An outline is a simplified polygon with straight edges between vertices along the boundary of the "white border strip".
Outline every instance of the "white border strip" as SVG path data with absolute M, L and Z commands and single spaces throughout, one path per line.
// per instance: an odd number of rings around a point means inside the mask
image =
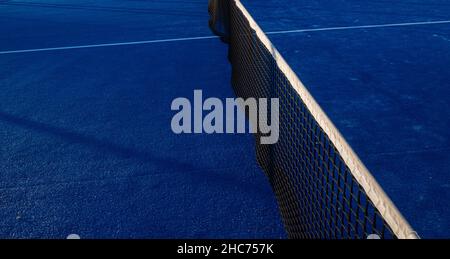
M 417 234 L 410 226 L 386 194 L 343 137 L 302 83 L 278 51 L 251 16 L 239 0 L 235 0 L 237 6 L 248 20 L 251 26 L 255 31 L 258 37 L 268 50 L 270 50 L 280 69 L 291 83 L 309 110 L 320 126 L 328 136 L 349 168 L 355 178 L 365 191 L 367 195 L 381 214 L 396 236 L 402 239 L 414 239 L 419 238 Z

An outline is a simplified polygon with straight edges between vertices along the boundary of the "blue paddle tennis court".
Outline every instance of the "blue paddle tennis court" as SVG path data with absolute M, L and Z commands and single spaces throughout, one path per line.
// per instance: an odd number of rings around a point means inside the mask
M 229 48 L 209 30 L 208 0 L 156 0 L 152 1 L 112 0 L 97 1 L 79 0 L 2 0 L 0 7 L 0 238 L 65 238 L 73 233 L 82 238 L 234 238 L 282 239 L 287 237 L 277 202 L 269 181 L 256 161 L 254 137 L 250 134 L 175 134 L 171 128 L 171 102 L 178 97 L 192 99 L 194 90 L 201 89 L 205 97 L 230 98 L 236 97 L 230 84 L 231 68 L 227 58 Z M 420 237 L 425 238 L 447 238 L 450 232 L 450 151 L 450 3 L 443 0 L 358 1 L 354 0 L 261 1 L 241 0 L 255 19 Z

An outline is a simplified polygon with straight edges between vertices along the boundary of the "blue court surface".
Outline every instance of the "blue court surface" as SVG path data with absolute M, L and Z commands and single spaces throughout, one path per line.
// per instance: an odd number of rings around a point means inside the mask
M 179 96 L 192 99 L 194 89 L 202 89 L 205 97 L 234 97 L 230 84 L 230 65 L 227 60 L 227 46 L 214 37 L 208 27 L 207 0 L 126 0 L 80 1 L 72 0 L 0 1 L 0 238 L 64 238 L 73 233 L 85 238 L 286 238 L 271 185 L 255 161 L 254 140 L 251 135 L 225 134 L 174 134 L 171 129 L 171 101 Z M 401 0 L 397 1 L 341 0 L 316 0 L 298 1 L 276 0 L 242 0 L 243 3 L 335 124 L 415 230 L 424 238 L 441 238 L 450 236 L 450 69 L 450 2 L 443 0 Z
M 272 0 L 263 1 L 243 0 L 242 2 L 316 99 L 412 226 L 422 238 L 445 238 L 450 236 L 450 83 L 450 2 L 443 0 L 408 0 L 392 1 L 326 0 L 294 1 Z
M 268 181 L 255 162 L 254 140 L 251 135 L 224 134 L 176 135 L 171 131 L 171 101 L 178 97 L 193 98 L 193 89 L 202 89 L 204 96 L 223 98 L 234 96 L 230 84 L 230 66 L 227 60 L 227 46 L 215 38 L 199 39 L 182 39 L 198 36 L 213 36 L 208 27 L 207 1 L 160 0 L 156 1 L 60 1 L 45 0 L 41 1 L 0 1 L 0 238 L 65 238 L 72 233 L 86 238 L 286 238 L 275 199 Z M 121 45 L 134 41 L 151 41 L 144 44 Z M 36 49 L 57 48 L 44 51 Z M 112 44 L 93 47 L 99 44 Z

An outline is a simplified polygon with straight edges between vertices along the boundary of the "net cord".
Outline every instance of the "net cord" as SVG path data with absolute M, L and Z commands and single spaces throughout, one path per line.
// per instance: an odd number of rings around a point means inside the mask
M 310 112 L 317 122 L 327 135 L 338 151 L 350 170 L 356 180 L 357 180 L 389 226 L 397 237 L 401 239 L 419 239 L 418 235 L 412 228 L 381 187 L 350 146 L 300 80 L 262 30 L 239 0 L 229 0 L 235 1 L 236 5 L 245 17 L 247 18 L 250 25 L 266 48 L 271 51 L 272 55 L 280 69 L 291 83 L 294 89 L 303 101 Z

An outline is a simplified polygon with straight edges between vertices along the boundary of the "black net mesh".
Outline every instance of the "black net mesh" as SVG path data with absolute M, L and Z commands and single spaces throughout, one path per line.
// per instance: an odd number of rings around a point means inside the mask
M 290 238 L 366 238 L 375 234 L 381 238 L 397 238 L 397 236 L 355 178 L 329 137 L 314 118 L 291 83 L 280 69 L 273 55 L 273 50 L 266 47 L 258 36 L 245 15 L 233 0 L 211 0 L 208 7 L 211 15 L 210 25 L 214 32 L 229 40 L 229 57 L 232 67 L 232 85 L 237 96 L 244 98 L 279 98 L 279 130 L 280 134 L 278 143 L 271 145 L 260 145 L 260 133 L 256 134 L 256 146 L 258 162 L 268 177 L 275 193 L 286 230 Z

